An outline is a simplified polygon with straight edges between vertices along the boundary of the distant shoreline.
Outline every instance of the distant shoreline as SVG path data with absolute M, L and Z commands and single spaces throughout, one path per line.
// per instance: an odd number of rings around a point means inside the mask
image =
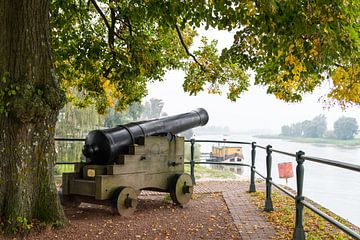
M 349 140 L 343 140 L 327 138 L 315 138 L 295 137 L 290 137 L 278 135 L 255 135 L 252 137 L 267 139 L 281 139 L 290 141 L 294 142 L 307 143 L 328 144 L 334 145 L 342 147 L 360 147 L 360 139 L 358 138 L 353 139 Z

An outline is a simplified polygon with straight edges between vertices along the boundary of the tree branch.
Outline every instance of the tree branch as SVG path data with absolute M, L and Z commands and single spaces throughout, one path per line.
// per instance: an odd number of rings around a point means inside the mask
M 111 48 L 114 48 L 114 44 L 115 38 L 114 40 L 115 32 L 115 23 L 116 21 L 115 16 L 115 12 L 113 8 L 110 8 L 111 23 L 108 35 L 109 41 L 108 39 L 109 43 L 109 44 Z M 109 0 L 109 4 L 113 3 L 113 0 Z M 113 54 L 114 56 L 114 53 Z
M 97 3 L 96 0 L 90 0 L 91 2 L 94 6 L 97 11 L 100 15 L 104 22 L 109 32 L 110 30 L 111 32 L 111 27 L 105 15 Z M 119 38 L 120 39 L 124 40 L 123 38 L 118 35 L 115 31 L 113 31 L 115 36 Z
M 204 66 L 196 59 L 196 56 L 191 53 L 190 52 L 184 41 L 181 33 L 177 25 L 175 23 L 175 26 L 177 33 L 182 45 L 184 48 L 187 54 L 188 55 L 193 58 L 194 61 L 199 65 L 202 70 L 204 70 Z
M 129 17 L 125 16 L 124 15 L 124 20 L 125 20 L 128 26 L 129 30 L 129 32 L 131 39 L 129 42 L 129 48 L 131 51 L 132 47 L 132 40 L 133 32 L 131 23 Z
M 345 68 L 345 65 L 339 64 L 337 63 L 333 64 L 337 67 L 340 67 Z
M 129 17 L 125 16 L 124 17 L 124 18 L 129 28 L 129 32 L 130 36 L 133 36 L 133 32 L 131 23 Z

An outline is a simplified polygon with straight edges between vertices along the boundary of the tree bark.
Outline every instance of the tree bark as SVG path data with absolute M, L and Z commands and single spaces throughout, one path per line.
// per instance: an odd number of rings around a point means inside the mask
M 0 0 L 0 27 L 1 31 L 0 38 L 0 217 L 8 230 L 19 225 L 21 220 L 25 219 L 29 220 L 36 219 L 43 222 L 60 224 L 65 222 L 65 217 L 59 201 L 53 178 L 53 169 L 56 159 L 54 144 L 54 136 L 55 126 L 59 110 L 64 104 L 64 94 L 60 88 L 55 74 L 50 43 L 49 10 L 50 0 Z

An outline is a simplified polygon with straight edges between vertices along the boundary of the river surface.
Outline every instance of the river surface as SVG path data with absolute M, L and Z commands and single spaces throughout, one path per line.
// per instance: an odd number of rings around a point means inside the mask
M 355 225 L 360 226 L 360 173 L 327 165 L 305 161 L 304 164 L 305 173 L 304 182 L 304 195 L 332 211 Z M 281 139 L 261 139 L 249 136 L 243 135 L 224 136 L 220 135 L 197 135 L 195 139 L 219 140 L 257 142 L 257 144 L 262 146 L 271 145 L 274 149 L 294 153 L 300 150 L 304 151 L 307 156 L 324 158 L 353 164 L 360 165 L 360 148 L 347 148 L 324 144 L 297 143 Z M 272 166 L 272 177 L 274 182 L 286 185 L 285 179 L 280 179 L 278 172 L 278 163 L 287 162 L 292 162 L 294 175 L 295 175 L 296 162 L 294 158 L 278 154 L 273 152 L 272 157 L 273 161 Z M 257 148 L 256 155 L 256 169 L 266 177 L 266 154 L 265 150 Z M 244 156 L 244 163 L 251 164 L 251 146 L 242 144 Z M 231 167 L 236 173 L 247 176 L 251 173 L 248 167 Z M 201 143 L 201 152 L 210 152 L 213 144 L 209 143 Z M 287 186 L 295 190 L 296 188 L 296 177 L 288 179 Z M 233 146 L 230 143 L 226 146 Z

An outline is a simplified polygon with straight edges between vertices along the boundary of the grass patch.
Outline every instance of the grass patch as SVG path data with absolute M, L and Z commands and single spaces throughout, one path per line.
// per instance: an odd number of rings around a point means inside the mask
M 295 224 L 295 203 L 293 199 L 275 190 L 272 192 L 272 196 L 274 211 L 269 213 L 264 211 L 262 213 L 274 226 L 277 233 L 276 239 L 283 240 L 288 239 L 292 239 L 293 231 Z M 338 239 L 343 240 L 352 238 L 310 210 L 304 207 L 304 230 L 306 234 L 306 239 L 312 240 L 323 239 Z M 252 197 L 252 202 L 259 208 L 263 210 L 266 195 L 264 191 L 260 191 L 253 193 L 249 193 Z M 348 227 L 351 227 L 348 222 L 324 208 L 319 207 L 319 209 Z M 358 229 L 354 230 L 358 232 Z
M 210 178 L 229 179 L 236 179 L 236 174 L 230 171 L 222 170 L 215 169 L 206 167 L 201 165 L 195 165 L 195 170 L 194 168 L 195 174 L 195 178 L 197 179 L 206 178 Z M 186 163 L 184 171 L 188 173 L 190 173 L 190 165 Z
M 163 202 L 168 204 L 172 204 L 173 202 L 171 197 L 170 194 L 166 194 L 163 199 Z

